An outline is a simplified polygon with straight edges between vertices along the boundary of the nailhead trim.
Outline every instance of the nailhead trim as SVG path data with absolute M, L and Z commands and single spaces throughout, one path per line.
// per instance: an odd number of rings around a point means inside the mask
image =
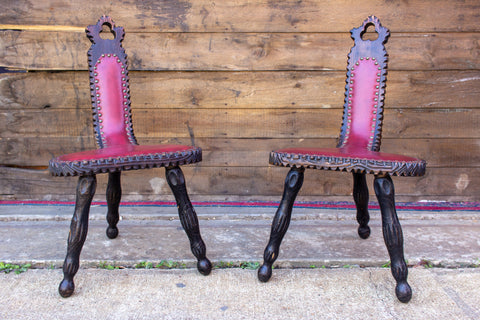
M 134 137 L 131 133 L 133 130 L 131 120 L 131 112 L 129 102 L 128 88 L 127 77 L 123 76 L 121 79 L 122 83 L 123 100 L 124 110 L 124 118 L 126 118 L 125 123 L 126 124 L 125 128 L 130 143 L 136 144 Z M 103 59 L 111 59 L 120 65 L 122 74 L 125 75 L 126 73 L 125 67 L 119 58 L 118 59 L 116 54 L 107 54 L 102 54 L 100 58 L 97 60 L 97 64 L 101 63 Z M 102 84 L 98 75 L 98 71 L 94 73 L 95 93 L 95 97 L 100 97 L 99 91 Z M 106 139 L 104 131 L 100 131 L 100 138 L 103 144 L 103 147 L 107 147 L 106 143 Z M 103 123 L 103 113 L 97 113 L 98 121 L 99 123 Z M 102 109 L 101 99 L 97 99 L 96 102 L 98 111 Z M 96 64 L 94 69 L 97 70 Z M 104 128 L 101 125 L 100 128 Z

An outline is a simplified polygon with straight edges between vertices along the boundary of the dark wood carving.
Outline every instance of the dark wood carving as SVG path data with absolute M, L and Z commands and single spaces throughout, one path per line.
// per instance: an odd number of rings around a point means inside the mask
M 177 203 L 179 216 L 182 226 L 187 234 L 188 238 L 189 238 L 192 252 L 197 259 L 197 268 L 202 274 L 207 275 L 211 272 L 212 266 L 211 262 L 206 257 L 206 247 L 201 237 L 197 216 L 187 193 L 184 176 L 182 170 L 178 166 L 166 168 L 166 179 L 175 197 Z
M 71 222 L 67 245 L 67 253 L 63 267 L 64 278 L 59 285 L 59 292 L 62 297 L 68 297 L 72 295 L 75 287 L 73 279 L 79 268 L 79 257 L 88 232 L 88 221 L 91 202 L 95 193 L 97 181 L 95 175 L 90 176 L 80 176 L 78 182 L 76 193 L 76 202 L 74 214 Z
M 385 47 L 389 34 L 388 29 L 382 26 L 377 18 L 372 16 L 366 19 L 360 27 L 350 30 L 354 44 L 348 56 L 348 60 L 343 117 L 339 142 L 336 148 L 304 148 L 300 146 L 272 151 L 270 155 L 270 164 L 291 167 L 285 184 L 283 197 L 272 224 L 270 239 L 264 253 L 264 263 L 257 273 L 260 281 L 268 281 L 272 274 L 272 264 L 278 257 L 280 244 L 288 228 L 293 204 L 296 195 L 301 187 L 300 179 L 292 179 L 297 176 L 303 178 L 303 169 L 314 169 L 353 172 L 353 197 L 356 205 L 359 236 L 364 240 L 370 236 L 368 201 L 369 197 L 365 174 L 375 174 L 375 190 L 381 209 L 384 238 L 392 264 L 392 273 L 397 282 L 396 295 L 401 302 L 408 302 L 413 294 L 407 282 L 407 267 L 404 260 L 402 231 L 395 210 L 393 181 L 390 176 L 421 176 L 425 174 L 426 162 L 420 159 L 394 154 L 380 153 L 387 68 L 387 53 Z M 364 40 L 362 36 L 369 26 L 373 26 L 378 36 L 376 40 Z
M 415 159 L 412 161 L 377 160 L 365 158 L 351 157 L 347 154 L 343 157 L 337 157 L 326 155 L 314 155 L 284 152 L 282 151 L 272 151 L 270 154 L 270 164 L 281 166 L 295 166 L 315 169 L 354 172 L 361 172 L 371 174 L 389 174 L 395 176 L 421 176 L 425 174 L 426 164 L 424 160 Z
M 396 213 L 394 195 L 394 186 L 391 177 L 387 175 L 381 176 L 376 175 L 374 182 L 374 189 L 381 209 L 383 234 L 385 243 L 391 260 L 391 271 L 393 276 L 397 283 L 396 288 L 396 295 L 400 301 L 406 303 L 411 299 L 412 291 L 407 281 L 408 269 L 405 261 L 403 249 L 403 233 Z
M 138 145 L 133 130 L 127 62 L 127 56 L 121 44 L 125 35 L 124 28 L 116 26 L 111 18 L 103 16 L 97 23 L 86 28 L 86 33 L 92 44 L 88 52 L 88 57 L 92 103 L 93 127 L 98 149 L 78 152 L 55 157 L 49 161 L 49 170 L 53 176 L 80 176 L 77 189 L 75 210 L 72 220 L 68 242 L 67 255 L 63 266 L 64 278 L 59 287 L 59 292 L 62 297 L 68 297 L 74 293 L 73 279 L 79 267 L 79 257 L 87 234 L 89 209 L 96 187 L 96 174 L 108 173 L 109 177 L 106 193 L 108 209 L 106 218 L 108 223 L 106 233 L 108 238 L 113 239 L 118 236 L 119 208 L 122 194 L 121 181 L 121 171 L 134 170 L 162 167 L 166 168 L 167 180 L 176 198 L 181 222 L 189 238 L 192 251 L 198 261 L 197 267 L 200 273 L 206 275 L 210 273 L 212 266 L 206 255 L 206 247 L 200 235 L 198 220 L 187 193 L 184 176 L 179 166 L 202 161 L 202 150 L 196 146 L 173 145 Z M 114 36 L 114 40 L 104 39 L 99 36 L 104 26 L 107 26 Z
M 110 156 L 103 158 L 95 159 L 73 160 L 63 160 L 61 156 L 50 160 L 49 167 L 50 172 L 56 176 L 72 176 L 94 174 L 132 170 L 146 169 L 171 166 L 177 166 L 195 163 L 202 161 L 202 152 L 201 148 L 195 147 L 188 147 L 181 151 L 177 152 L 165 152 L 159 153 L 137 154 L 133 156 L 120 156 L 114 157 Z
M 280 245 L 283 238 L 286 233 L 289 226 L 294 202 L 298 193 L 302 186 L 304 178 L 304 168 L 298 168 L 294 167 L 290 169 L 285 181 L 284 191 L 281 202 L 277 211 L 271 227 L 271 233 L 269 241 L 264 253 L 264 262 L 258 271 L 258 277 L 260 281 L 267 282 L 270 278 L 272 274 L 272 266 L 276 259 L 278 258 Z

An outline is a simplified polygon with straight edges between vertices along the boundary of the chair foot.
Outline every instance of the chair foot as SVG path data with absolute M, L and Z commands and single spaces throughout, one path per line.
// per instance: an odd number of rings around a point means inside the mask
M 267 282 L 270 278 L 272 274 L 272 266 L 274 262 L 278 257 L 280 245 L 283 238 L 288 229 L 290 223 L 292 210 L 295 199 L 303 183 L 305 169 L 302 167 L 298 168 L 292 167 L 288 173 L 285 182 L 284 191 L 281 202 L 273 220 L 269 242 L 264 252 L 264 262 L 258 272 L 258 279 L 263 282 Z
M 368 187 L 366 181 L 365 173 L 355 173 L 354 171 L 353 176 L 354 183 L 353 184 L 353 197 L 356 205 L 357 213 L 356 217 L 359 224 L 358 231 L 358 235 L 363 239 L 367 239 L 370 235 L 370 229 L 368 225 L 370 217 L 369 218 L 368 205 L 369 196 Z
M 203 258 L 197 262 L 197 268 L 198 270 L 201 274 L 206 276 L 209 275 L 212 269 L 212 265 L 209 259 L 207 258 Z
M 68 297 L 72 295 L 75 287 L 73 279 L 79 268 L 79 257 L 88 232 L 88 222 L 90 206 L 96 189 L 96 175 L 90 176 L 80 176 L 77 187 L 76 196 L 76 202 L 74 214 L 71 222 L 69 235 L 67 243 L 67 253 L 63 267 L 64 278 L 59 286 L 59 292 L 62 297 Z
M 360 238 L 365 239 L 369 238 L 371 231 L 370 227 L 368 226 L 359 226 L 358 229 L 358 236 L 359 234 Z
M 403 303 L 407 303 L 411 300 L 412 294 L 412 290 L 409 284 L 405 281 L 397 283 L 395 293 L 396 291 L 396 295 L 399 301 Z
M 64 298 L 70 297 L 73 294 L 75 287 L 73 280 L 74 279 L 68 279 L 64 278 L 61 282 L 58 289 L 60 295 Z
M 411 288 L 407 282 L 408 270 L 404 257 L 403 242 L 403 235 L 396 211 L 395 206 L 393 181 L 389 175 L 375 175 L 374 187 L 380 206 L 382 218 L 382 226 L 384 239 L 391 261 L 391 271 L 393 276 L 397 283 L 396 288 L 396 295 L 399 300 L 404 303 L 408 302 L 411 298 L 412 294 Z
M 268 282 L 272 275 L 272 265 L 267 263 L 265 263 L 259 268 L 258 273 L 258 279 L 262 282 Z
M 114 239 L 118 236 L 119 232 L 118 228 L 116 226 L 114 227 L 108 226 L 106 230 L 106 234 L 109 239 Z
M 213 266 L 206 256 L 206 247 L 200 234 L 200 230 L 197 216 L 195 211 L 188 196 L 187 190 L 186 189 L 184 176 L 182 170 L 178 166 L 166 168 L 166 179 L 175 197 L 177 203 L 179 216 L 182 225 L 189 239 L 192 252 L 197 259 L 197 268 L 200 273 L 204 275 L 209 275 Z
M 106 234 L 109 239 L 113 239 L 117 237 L 119 232 L 117 226 L 119 219 L 119 207 L 121 199 L 122 194 L 121 183 L 121 172 L 112 172 L 108 174 L 108 183 L 106 193 L 107 204 L 108 208 L 107 215 L 107 221 L 109 225 L 106 230 Z

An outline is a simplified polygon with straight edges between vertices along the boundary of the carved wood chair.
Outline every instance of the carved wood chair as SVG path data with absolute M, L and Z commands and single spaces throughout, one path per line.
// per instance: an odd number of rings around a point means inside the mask
M 64 278 L 59 287 L 59 294 L 64 297 L 70 296 L 74 290 L 74 283 L 73 279 L 79 268 L 79 256 L 87 235 L 89 213 L 91 202 L 96 190 L 96 174 L 108 173 L 108 185 L 106 190 L 108 227 L 106 233 L 110 240 L 118 236 L 119 206 L 122 193 L 120 179 L 122 171 L 166 167 L 166 179 L 176 199 L 181 223 L 190 241 L 191 249 L 198 261 L 197 266 L 200 273 L 206 275 L 210 273 L 212 266 L 206 255 L 206 247 L 201 237 L 196 213 L 190 201 L 186 190 L 185 179 L 180 166 L 202 161 L 202 151 L 199 147 L 179 145 L 138 145 L 133 130 L 130 103 L 129 80 L 127 68 L 127 56 L 121 44 L 124 37 L 124 28 L 115 26 L 111 18 L 103 16 L 97 23 L 86 28 L 86 33 L 92 44 L 88 52 L 88 60 L 90 79 L 90 88 L 92 100 L 93 127 L 98 149 L 63 155 L 53 158 L 49 163 L 49 171 L 56 176 L 79 176 L 76 194 L 76 204 L 69 232 L 67 253 L 63 267 Z M 103 39 L 100 35 L 105 24 L 114 35 L 114 39 Z
M 303 182 L 305 168 L 352 172 L 353 176 L 353 197 L 356 204 L 359 236 L 364 240 L 370 236 L 368 204 L 368 189 L 366 183 L 366 174 L 374 174 L 374 188 L 381 210 L 384 240 L 391 260 L 391 271 L 396 281 L 396 295 L 401 302 L 408 302 L 411 298 L 412 292 L 407 280 L 407 266 L 404 259 L 402 230 L 397 217 L 394 198 L 394 187 L 391 176 L 421 176 L 425 174 L 426 161 L 402 155 L 379 153 L 383 118 L 383 109 L 387 69 L 387 53 L 384 46 L 389 35 L 389 30 L 381 25 L 376 17 L 371 16 L 365 20 L 360 27 L 352 29 L 351 33 L 354 44 L 348 57 L 347 74 L 343 118 L 339 141 L 336 148 L 321 148 L 323 149 L 295 147 L 273 151 L 270 155 L 270 163 L 279 166 L 292 167 L 286 177 L 283 196 L 272 224 L 270 238 L 264 253 L 264 262 L 258 272 L 259 281 L 267 282 L 272 274 L 272 265 L 278 257 L 280 244 L 289 226 L 293 204 Z M 363 36 L 368 27 L 373 25 L 378 36 L 376 40 L 364 40 Z

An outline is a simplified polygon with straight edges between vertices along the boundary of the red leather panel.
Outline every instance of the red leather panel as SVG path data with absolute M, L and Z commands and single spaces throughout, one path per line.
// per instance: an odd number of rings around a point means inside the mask
M 189 146 L 179 145 L 137 145 L 128 144 L 124 145 L 120 145 L 108 147 L 101 149 L 97 149 L 63 155 L 56 158 L 55 161 L 74 161 L 93 160 L 124 157 L 133 157 L 143 155 L 169 153 L 179 152 L 198 149 L 198 148 Z
M 306 155 L 310 155 L 328 157 L 346 158 L 353 159 L 371 160 L 380 161 L 397 161 L 402 162 L 419 161 L 418 159 L 411 157 L 401 155 L 370 151 L 361 147 L 351 146 L 336 148 L 322 148 L 318 149 L 314 148 L 288 148 L 279 150 L 275 150 L 275 152 L 280 153 L 297 154 Z
M 370 149 L 373 139 L 377 115 L 376 111 L 379 91 L 377 79 L 380 79 L 379 71 L 373 59 L 361 58 L 355 65 L 351 73 L 347 115 L 348 119 L 346 137 L 344 141 L 344 145 L 353 145 Z
M 125 80 L 125 76 L 122 76 L 122 69 L 123 65 L 113 55 L 100 58 L 96 65 L 95 80 L 95 88 L 97 103 L 97 110 L 99 117 L 99 123 L 101 135 L 105 145 L 110 146 L 126 144 L 130 144 L 129 138 L 127 132 L 130 125 L 130 120 L 128 116 L 128 111 L 124 109 L 130 106 L 123 104 L 127 101 L 127 96 L 123 94 L 123 90 L 127 88 Z

